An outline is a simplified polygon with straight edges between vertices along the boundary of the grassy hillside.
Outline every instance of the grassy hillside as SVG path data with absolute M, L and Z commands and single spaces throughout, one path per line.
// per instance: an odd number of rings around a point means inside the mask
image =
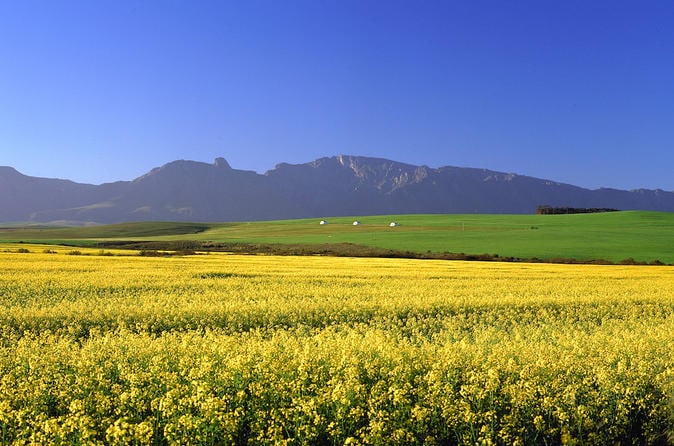
M 310 244 L 316 245 L 348 243 L 403 251 L 441 253 L 445 252 L 473 254 L 487 253 L 507 257 L 552 259 L 557 258 L 572 258 L 580 260 L 604 259 L 616 262 L 630 258 L 640 261 L 660 260 L 666 263 L 674 263 L 674 213 L 627 211 L 610 213 L 563 215 L 412 215 L 329 218 L 327 225 L 320 225 L 318 219 L 239 223 L 190 224 L 186 223 L 136 223 L 78 228 L 15 228 L 0 230 L 0 240 L 50 241 L 85 244 L 100 240 L 187 240 L 231 243 Z M 391 221 L 397 222 L 399 226 L 389 227 Z M 361 224 L 355 227 L 352 223 L 357 219 Z
M 17 226 L 0 227 L 0 240 L 8 240 L 31 239 L 35 240 L 56 239 L 64 240 L 83 239 L 102 239 L 151 238 L 168 235 L 189 237 L 190 234 L 196 234 L 209 229 L 211 225 L 199 223 L 146 222 L 135 222 L 95 226 L 63 226 L 63 227 L 43 225 Z

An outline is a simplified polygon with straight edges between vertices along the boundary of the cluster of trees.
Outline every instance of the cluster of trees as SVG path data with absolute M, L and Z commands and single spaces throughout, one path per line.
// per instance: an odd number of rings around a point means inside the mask
M 619 211 L 618 209 L 608 208 L 585 208 L 563 207 L 554 207 L 547 205 L 539 205 L 536 209 L 536 214 L 569 214 L 588 213 L 611 212 Z

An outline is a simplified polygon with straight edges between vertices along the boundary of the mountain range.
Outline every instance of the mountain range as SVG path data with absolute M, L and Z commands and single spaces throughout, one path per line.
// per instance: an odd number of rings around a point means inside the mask
M 533 213 L 538 206 L 674 211 L 674 192 L 642 189 L 628 191 L 604 188 L 593 190 L 527 176 L 475 168 L 415 166 L 385 159 L 341 155 L 319 159 L 305 164 L 281 164 L 263 174 L 232 168 L 224 158 L 217 158 L 213 164 L 182 160 L 170 162 L 134 180 L 94 185 L 62 180 L 26 176 L 11 167 L 0 167 L 0 222 L 109 223 L 132 221 L 242 221 L 358 215 L 418 213 Z

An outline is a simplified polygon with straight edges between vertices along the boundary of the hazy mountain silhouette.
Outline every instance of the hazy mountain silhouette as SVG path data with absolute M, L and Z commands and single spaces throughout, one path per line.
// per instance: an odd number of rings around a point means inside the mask
M 0 222 L 88 222 L 105 223 L 150 220 L 185 221 L 237 221 L 355 215 L 413 213 L 533 213 L 537 206 L 605 208 L 674 211 L 674 192 L 641 189 L 630 191 L 607 189 L 590 190 L 566 184 L 525 176 L 472 168 L 416 166 L 383 159 L 341 155 L 296 165 L 282 163 L 264 174 L 234 169 L 221 157 L 212 164 L 190 161 L 173 161 L 134 180 L 96 185 L 81 184 L 65 180 L 28 177 L 9 167 L 0 167 Z

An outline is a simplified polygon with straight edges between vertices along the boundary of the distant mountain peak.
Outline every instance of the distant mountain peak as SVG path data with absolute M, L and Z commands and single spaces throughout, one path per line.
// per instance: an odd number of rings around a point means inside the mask
M 414 168 L 419 166 L 404 163 L 384 158 L 360 156 L 354 155 L 348 155 L 343 154 L 331 158 L 336 159 L 340 164 L 347 167 L 368 165 L 369 166 L 380 166 L 384 165 L 395 166 L 403 166 L 409 168 Z
M 225 158 L 221 157 L 217 157 L 214 162 L 214 166 L 217 168 L 226 169 L 232 169 L 230 165 Z
M 202 162 L 182 159 L 180 160 L 175 160 L 154 168 L 147 173 L 135 179 L 134 181 L 141 181 L 161 175 L 165 176 L 170 175 L 174 176 L 178 175 L 191 174 L 197 170 L 212 169 L 214 165 Z
M 5 176 L 21 176 L 24 174 L 22 174 L 14 168 L 9 166 L 0 166 L 0 175 Z
M 106 223 L 140 220 L 193 221 L 235 221 L 356 215 L 419 213 L 534 213 L 537 206 L 602 208 L 674 211 L 674 193 L 658 190 L 623 191 L 614 189 L 592 190 L 527 176 L 484 169 L 446 166 L 436 168 L 414 165 L 385 159 L 342 154 L 301 164 L 281 163 L 264 174 L 232 168 L 225 158 L 219 157 L 212 163 L 183 160 L 169 162 L 132 181 L 122 181 L 95 186 L 73 183 L 68 181 L 25 176 L 11 167 L 0 167 L 0 221 L 79 221 Z

